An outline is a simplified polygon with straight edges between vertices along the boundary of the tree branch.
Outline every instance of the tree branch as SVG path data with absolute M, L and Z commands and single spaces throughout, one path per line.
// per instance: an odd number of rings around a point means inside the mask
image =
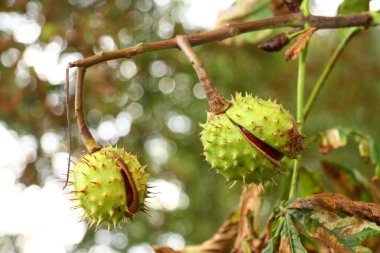
M 312 16 L 306 17 L 301 13 L 293 13 L 281 15 L 266 19 L 243 23 L 230 24 L 210 31 L 189 35 L 187 37 L 189 43 L 193 46 L 204 44 L 211 42 L 218 41 L 245 33 L 258 30 L 269 29 L 284 27 L 302 27 L 307 23 L 318 29 L 324 29 L 348 27 L 364 26 L 367 27 L 380 25 L 377 21 L 373 19 L 370 12 L 364 12 L 357 14 L 332 17 Z M 177 48 L 177 42 L 175 37 L 171 39 L 148 43 L 140 43 L 135 46 L 123 49 L 107 52 L 102 51 L 95 55 L 69 63 L 69 67 L 88 67 L 106 61 L 114 59 L 131 57 L 142 53 L 172 48 Z
M 216 115 L 223 113 L 230 107 L 230 103 L 226 100 L 224 98 L 221 94 L 216 88 L 212 80 L 200 59 L 198 57 L 193 50 L 186 37 L 187 36 L 177 36 L 176 40 L 179 47 L 183 52 L 186 56 L 190 63 L 193 67 L 201 83 L 203 89 L 207 97 L 209 103 L 210 111 Z
M 83 95 L 84 79 L 86 68 L 84 67 L 78 67 L 77 70 L 76 93 L 75 91 L 75 115 L 77 118 L 77 122 L 80 133 L 81 136 L 84 144 L 89 154 L 90 154 L 102 148 L 96 143 L 96 142 L 89 130 L 85 119 L 83 105 Z

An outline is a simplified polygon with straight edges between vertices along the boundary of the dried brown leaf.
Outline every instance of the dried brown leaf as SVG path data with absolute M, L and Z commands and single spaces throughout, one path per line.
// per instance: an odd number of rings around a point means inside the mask
M 280 243 L 279 249 L 279 253 L 291 253 L 291 247 L 290 249 L 289 239 L 286 237 L 282 237 Z
M 319 151 L 323 154 L 329 153 L 328 152 L 332 149 L 336 149 L 345 146 L 347 143 L 346 139 L 342 137 L 338 129 L 334 128 L 335 129 L 331 129 L 326 132 L 326 135 L 323 134 L 322 137 L 322 143 L 319 147 Z
M 264 42 L 259 44 L 258 47 L 259 48 L 267 52 L 275 52 L 279 51 L 288 44 L 290 40 L 289 39 L 287 34 L 285 33 L 281 33 Z
M 238 230 L 238 224 L 235 222 L 231 221 L 231 218 L 223 224 L 214 235 L 213 237 L 199 245 L 198 248 L 199 249 L 203 252 L 224 252 L 231 248 L 232 245 L 235 240 Z M 189 249 L 191 249 L 190 246 Z
M 300 6 L 303 0 L 282 0 L 283 2 L 291 12 L 296 12 L 300 11 Z
M 300 5 L 302 1 L 303 0 L 272 0 L 270 7 L 275 16 L 281 15 L 293 12 L 298 12 L 300 9 Z
M 181 251 L 177 250 L 173 250 L 172 248 L 165 246 L 153 246 L 153 250 L 157 253 L 182 253 L 187 251 L 179 250 Z
M 173 250 L 172 248 L 165 246 L 154 246 L 153 248 L 155 252 L 160 253 L 175 253 L 196 252 L 200 252 L 204 253 L 211 252 L 209 253 L 225 252 L 229 252 L 232 247 L 236 237 L 238 229 L 238 222 L 234 218 L 234 214 L 231 214 L 228 220 L 224 222 L 218 230 L 213 236 L 213 237 L 205 241 L 199 245 L 188 246 L 182 250 Z
M 314 27 L 313 27 L 306 30 L 300 35 L 297 37 L 297 41 L 288 48 L 285 53 L 285 59 L 286 61 L 290 60 L 294 60 L 298 58 L 301 53 L 306 46 L 309 41 L 314 33 L 317 29 Z
M 340 232 L 339 236 L 342 237 L 343 237 L 354 234 L 361 232 L 367 225 L 363 220 L 356 220 L 352 222 L 351 225 L 346 228 L 342 231 Z
M 255 210 L 258 206 L 258 200 L 263 190 L 261 186 L 252 185 L 250 186 L 245 186 L 242 193 L 240 203 L 241 203 L 240 212 L 240 220 L 238 226 L 238 233 L 233 252 L 240 252 L 242 245 L 242 241 L 245 240 L 252 245 L 253 237 L 252 238 L 251 225 L 252 221 L 251 218 L 251 214 L 255 212 Z
M 313 231 L 312 235 L 313 237 L 318 239 L 322 242 L 329 248 L 331 252 L 342 253 L 351 253 L 351 250 L 347 248 L 341 243 L 339 242 L 337 238 L 324 228 L 322 227 L 318 227 L 317 229 Z
M 380 224 L 380 205 L 374 203 L 370 203 L 359 201 L 352 201 L 347 197 L 343 195 L 334 193 L 321 193 L 323 194 L 318 194 L 299 200 L 295 202 L 290 205 L 291 208 L 302 209 L 321 209 L 326 210 L 332 212 L 342 212 L 350 216 L 356 215 L 361 217 L 367 220 Z
M 322 167 L 325 173 L 329 179 L 335 187 L 336 192 L 350 197 L 350 198 L 355 200 L 366 194 L 366 190 L 370 194 L 372 198 L 372 202 L 376 203 L 380 203 L 380 193 L 379 189 L 374 182 L 372 182 L 356 169 L 345 167 L 342 165 L 331 162 L 325 161 L 320 161 Z
M 287 7 L 284 3 L 284 1 L 280 0 L 272 0 L 271 5 L 270 3 L 270 8 L 274 14 L 276 16 L 285 14 L 290 13 L 289 9 Z
M 322 168 L 324 172 L 335 188 L 335 192 L 349 196 L 354 199 L 359 199 L 364 189 L 358 185 L 355 185 L 352 180 L 346 172 L 339 168 L 336 164 L 325 161 L 321 161 L 320 163 Z

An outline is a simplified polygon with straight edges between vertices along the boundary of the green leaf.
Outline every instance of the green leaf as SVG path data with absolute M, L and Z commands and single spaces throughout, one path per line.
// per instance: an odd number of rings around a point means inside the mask
M 380 227 L 375 223 L 355 217 L 351 217 L 344 214 L 338 214 L 324 210 L 294 209 L 292 212 L 292 216 L 302 225 L 309 236 L 319 239 L 332 250 L 336 252 L 371 252 L 368 248 L 362 247 L 360 244 L 364 242 L 369 237 L 380 234 Z
M 306 0 L 302 1 L 300 8 L 302 12 L 305 16 L 310 16 L 309 5 L 310 0 L 309 2 L 309 0 Z
M 269 0 L 237 0 L 234 4 L 231 10 L 227 12 L 223 12 L 219 13 L 220 18 L 219 16 L 218 24 L 222 23 L 231 22 L 239 22 L 245 20 L 251 16 L 255 15 L 263 9 L 267 8 L 271 1 Z
M 366 11 L 369 9 L 369 4 L 370 0 L 344 0 L 339 7 L 338 12 L 338 14 L 351 14 Z
M 253 231 L 261 237 L 267 233 L 267 229 L 268 225 L 273 218 L 278 216 L 276 208 L 281 205 L 281 201 L 287 198 L 289 190 L 290 179 L 291 175 L 289 173 L 282 176 L 276 183 L 276 185 L 266 184 L 263 191 L 260 195 L 260 201 L 254 202 L 253 222 L 252 226 Z M 281 162 L 285 162 L 282 166 L 286 167 L 293 163 L 293 160 L 289 159 L 285 159 Z M 267 211 L 272 209 L 272 212 Z
M 242 0 L 237 0 L 230 12 L 221 12 L 219 15 L 219 19 L 216 26 L 221 26 L 230 23 L 242 22 L 246 22 L 268 18 L 273 16 L 272 12 L 268 6 L 271 2 L 271 0 L 256 0 L 252 1 Z M 273 29 L 264 30 L 243 34 L 237 37 L 232 38 L 228 41 L 232 41 L 237 44 L 251 43 L 255 44 L 261 41 L 274 34 Z
M 371 12 L 370 13 L 372 20 L 372 24 L 375 25 L 379 25 L 380 23 L 380 13 L 375 11 Z
M 354 252 L 357 253 L 372 253 L 372 251 L 368 248 L 361 246 L 356 246 L 358 247 L 354 247 Z
M 380 179 L 380 164 L 377 164 L 375 168 L 375 179 Z
M 380 163 L 380 145 L 370 136 L 360 132 L 355 132 L 355 139 L 358 144 L 358 148 L 360 156 L 362 157 L 365 162 L 369 162 L 370 161 L 375 167 L 375 177 L 378 178 L 380 177 L 379 169 Z
M 251 249 L 247 241 L 245 239 L 242 241 L 242 245 L 243 253 L 251 253 Z
M 281 234 L 281 244 L 285 243 L 283 244 L 287 245 L 283 247 L 285 247 L 289 247 L 290 251 L 287 250 L 287 248 L 283 249 L 285 251 L 283 252 L 300 253 L 307 253 L 306 249 L 303 246 L 300 240 L 298 232 L 295 227 L 292 220 L 291 216 L 287 213 L 285 217 L 285 226 Z
M 271 253 L 278 252 L 278 247 L 280 243 L 279 241 L 281 232 L 284 226 L 284 219 L 283 217 L 279 217 L 274 223 L 272 227 L 271 232 L 270 238 L 267 245 L 263 250 L 262 253 Z

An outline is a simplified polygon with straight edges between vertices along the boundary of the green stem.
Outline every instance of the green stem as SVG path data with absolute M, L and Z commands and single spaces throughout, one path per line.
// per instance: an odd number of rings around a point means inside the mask
M 296 118 L 299 125 L 298 129 L 302 134 L 303 122 L 304 121 L 303 116 L 304 94 L 305 78 L 306 59 L 308 46 L 307 45 L 301 54 L 299 58 L 298 78 L 297 85 L 297 116 Z M 292 178 L 290 187 L 289 198 L 290 199 L 294 198 L 296 192 L 299 170 L 301 162 L 302 155 L 300 155 L 294 163 Z
M 328 63 L 324 69 L 316 84 L 313 89 L 309 98 L 305 106 L 304 112 L 303 115 L 304 119 L 306 119 L 311 109 L 311 108 L 320 92 L 320 91 L 336 63 L 337 60 L 350 40 L 357 32 L 361 30 L 361 28 L 354 28 L 349 31 L 348 31 L 346 35 L 341 41 L 337 48 L 335 50 Z
M 297 114 L 296 119 L 298 124 L 300 124 L 299 127 L 299 131 L 302 131 L 302 125 L 304 120 L 303 116 L 304 96 L 305 77 L 305 73 L 306 63 L 305 65 L 308 47 L 307 45 L 301 54 L 299 60 L 298 78 L 297 85 Z
M 289 40 L 290 40 L 296 37 L 305 32 L 305 29 L 302 29 L 300 30 L 290 34 L 287 34 Z
M 288 199 L 290 199 L 294 198 L 296 192 L 298 179 L 299 170 L 301 161 L 299 160 L 302 158 L 298 158 L 298 159 L 294 161 L 293 172 L 292 177 L 291 186 Z
M 301 5 L 301 10 L 305 17 L 307 17 L 311 15 L 310 11 L 309 10 L 309 4 L 310 0 L 304 0 Z M 308 28 L 307 26 L 306 28 Z

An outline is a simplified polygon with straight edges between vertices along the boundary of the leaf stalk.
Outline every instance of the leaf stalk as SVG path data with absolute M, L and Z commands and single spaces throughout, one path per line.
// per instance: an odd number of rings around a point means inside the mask
M 297 92 L 297 114 L 296 118 L 299 125 L 298 129 L 301 134 L 302 134 L 303 125 L 304 119 L 303 115 L 304 97 L 305 76 L 306 62 L 307 52 L 308 46 L 308 44 L 302 52 L 298 62 L 299 66 L 298 69 Z M 291 182 L 289 195 L 289 199 L 291 199 L 295 197 L 296 189 L 297 189 L 298 177 L 300 166 L 301 165 L 302 153 L 294 162 L 292 178 Z

